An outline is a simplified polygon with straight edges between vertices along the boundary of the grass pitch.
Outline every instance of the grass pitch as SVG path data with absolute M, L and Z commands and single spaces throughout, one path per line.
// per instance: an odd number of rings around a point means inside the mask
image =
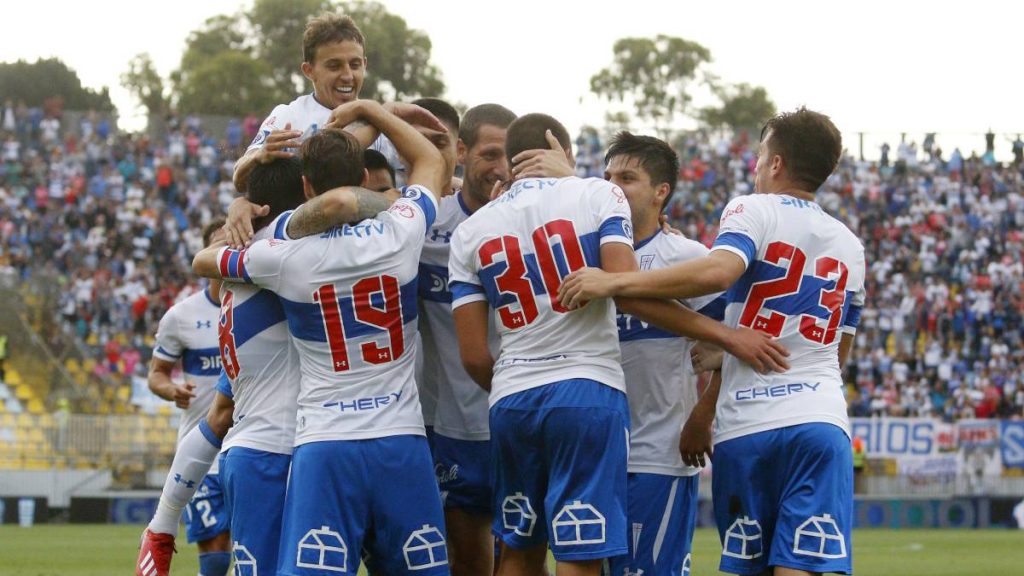
M 857 530 L 853 537 L 855 573 L 859 576 L 934 576 L 1011 575 L 1024 573 L 1024 531 L 994 530 Z M 126 576 L 132 573 L 142 526 L 89 525 L 43 525 L 27 528 L 6 525 L 0 527 L 0 576 Z M 716 575 L 720 551 L 717 534 L 709 529 L 702 529 L 695 535 L 692 572 L 693 576 Z M 195 546 L 185 545 L 183 533 L 172 567 L 172 576 L 194 576 L 199 571 Z

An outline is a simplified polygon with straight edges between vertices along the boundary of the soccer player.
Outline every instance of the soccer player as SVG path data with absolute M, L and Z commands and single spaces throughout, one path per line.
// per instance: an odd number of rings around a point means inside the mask
M 477 211 L 454 231 L 449 266 L 453 313 L 463 365 L 476 382 L 489 391 L 496 513 L 493 528 L 504 544 L 499 575 L 534 575 L 542 572 L 548 544 L 558 562 L 558 574 L 599 574 L 601 560 L 626 553 L 626 460 L 629 420 L 619 355 L 614 310 L 610 301 L 597 301 L 572 314 L 556 301 L 561 277 L 590 263 L 612 270 L 635 270 L 629 207 L 621 189 L 601 179 L 518 179 L 507 193 Z M 762 367 L 775 367 L 783 358 L 762 334 L 729 330 L 720 324 L 666 301 L 620 301 L 624 311 L 660 317 L 676 332 L 722 344 Z M 545 135 L 550 129 L 572 164 L 569 134 L 557 120 L 542 114 L 528 114 L 508 125 L 505 156 L 513 158 L 524 150 L 549 148 Z M 496 363 L 488 346 L 487 331 L 490 308 L 501 340 L 500 355 Z
M 364 545 L 384 574 L 448 574 L 442 511 L 413 377 L 416 327 L 415 278 L 424 236 L 436 213 L 436 200 L 431 190 L 446 187 L 444 159 L 434 146 L 416 130 L 374 102 L 358 101 L 346 105 L 353 115 L 363 117 L 389 137 L 412 166 L 403 198 L 375 219 L 293 241 L 260 241 L 245 250 L 203 250 L 194 261 L 196 272 L 250 282 L 276 292 L 282 300 L 291 333 L 299 351 L 301 371 L 296 441 L 282 533 L 280 574 L 297 575 L 329 571 L 356 572 Z M 353 136 L 345 135 L 352 145 L 343 169 L 362 175 L 362 149 Z
M 303 61 L 300 71 L 313 83 L 314 93 L 300 96 L 290 103 L 276 106 L 265 120 L 246 152 L 236 163 L 233 175 L 233 181 L 237 190 L 244 193 L 249 172 L 256 163 L 265 163 L 275 158 L 292 156 L 303 140 L 329 124 L 332 111 L 342 104 L 354 101 L 358 98 L 366 73 L 365 42 L 362 32 L 351 18 L 332 13 L 326 13 L 309 21 L 303 35 Z M 395 107 L 388 103 L 389 110 L 410 122 L 443 132 L 443 126 L 430 114 L 419 116 L 423 109 Z M 374 144 L 397 170 L 401 167 L 393 145 L 384 138 Z
M 248 175 L 256 163 L 265 163 L 274 158 L 293 156 L 303 137 L 315 132 L 326 124 L 333 109 L 340 105 L 357 99 L 365 77 L 366 61 L 364 54 L 365 41 L 361 31 L 350 17 L 326 13 L 309 21 L 303 35 L 303 60 L 300 71 L 313 83 L 313 93 L 301 96 L 290 103 L 276 106 L 262 124 L 255 138 L 245 153 L 236 163 L 233 178 L 237 190 L 245 192 Z
M 493 513 L 487 395 L 467 374 L 460 361 L 451 309 L 452 294 L 448 286 L 449 243 L 458 226 L 487 202 L 494 182 L 508 180 L 508 165 L 505 155 L 505 130 L 516 117 L 511 111 L 497 104 L 482 104 L 467 111 L 458 130 L 458 157 L 464 168 L 463 189 L 440 200 L 437 218 L 427 235 L 421 256 L 419 288 L 424 369 L 420 387 L 437 387 L 438 397 L 434 426 L 434 462 L 445 510 L 451 568 L 453 576 L 471 576 L 493 573 L 493 540 L 490 529 Z M 492 330 L 488 335 L 493 349 L 497 350 L 497 336 Z M 432 110 L 438 118 L 445 119 L 438 111 Z
M 706 431 L 714 414 L 714 509 L 723 547 L 720 569 L 731 573 L 785 575 L 851 571 L 852 485 L 851 443 L 840 368 L 849 354 L 864 298 L 865 261 L 862 244 L 849 229 L 814 203 L 815 192 L 836 168 L 842 150 L 840 132 L 827 116 L 803 108 L 771 118 L 762 133 L 755 173 L 755 193 L 732 200 L 722 215 L 719 235 L 708 256 L 654 271 L 611 275 L 595 270 L 580 271 L 563 283 L 561 303 L 572 308 L 587 300 L 615 295 L 688 298 L 727 289 L 726 321 L 733 326 L 748 326 L 772 336 L 792 351 L 792 369 L 783 374 L 760 374 L 727 354 L 719 392 L 714 385 L 705 392 L 686 427 Z M 700 463 L 710 450 L 683 441 L 684 461 Z
M 205 421 L 184 439 L 175 456 L 169 477 L 201 478 L 213 462 L 234 417 L 235 422 L 230 437 L 223 444 L 224 460 L 221 464 L 222 489 L 232 518 L 235 564 L 276 571 L 281 519 L 288 469 L 294 438 L 298 369 L 297 358 L 277 295 L 245 284 L 226 282 L 221 286 L 220 351 L 225 372 L 221 376 L 216 397 Z M 332 144 L 342 137 L 331 131 L 323 131 L 303 142 L 303 162 L 293 158 L 283 158 L 253 167 L 247 200 L 267 209 L 253 222 L 259 238 L 282 234 L 274 224 L 277 216 L 295 208 L 315 192 L 309 178 L 314 178 L 322 190 L 350 184 L 321 168 L 334 164 L 343 148 Z M 324 208 L 321 196 L 289 221 L 291 231 L 297 233 L 308 227 L 306 212 L 324 215 L 334 224 L 355 223 L 388 208 L 390 198 L 364 190 L 345 191 L 352 200 Z M 174 539 L 147 531 L 140 555 L 140 563 L 150 554 L 159 576 L 168 574 Z M 186 502 L 192 495 L 178 482 L 167 482 L 154 523 L 159 524 L 163 515 L 176 524 L 181 511 L 167 503 Z
M 677 576 L 689 570 L 691 545 L 697 515 L 699 468 L 685 465 L 677 449 L 679 434 L 698 398 L 696 378 L 690 367 L 689 352 L 693 343 L 630 315 L 620 313 L 617 319 L 622 362 L 631 421 L 630 446 L 628 459 L 627 524 L 631 530 L 628 554 L 610 559 L 611 575 L 642 574 L 650 576 Z M 605 157 L 605 178 L 622 189 L 629 203 L 634 233 L 634 249 L 640 270 L 660 269 L 673 264 L 705 256 L 709 250 L 698 242 L 662 231 L 659 219 L 675 188 L 679 167 L 678 157 L 668 144 L 656 138 L 621 132 L 613 138 Z M 711 295 L 685 300 L 684 305 L 718 320 L 722 318 L 724 301 Z
M 184 410 L 180 421 L 178 434 L 179 450 L 190 431 L 198 426 L 211 406 L 221 368 L 220 356 L 218 352 L 219 281 L 211 281 L 206 289 L 192 295 L 171 307 L 160 321 L 149 374 L 149 387 L 157 395 Z M 224 576 L 229 569 L 231 544 L 228 513 L 225 508 L 216 466 L 207 475 L 190 478 L 177 477 L 167 480 L 195 495 L 186 506 L 188 543 L 198 543 L 200 572 L 208 576 Z M 182 508 L 179 504 L 168 517 L 167 521 L 151 524 L 147 531 L 173 539 L 177 532 Z M 157 559 L 141 557 L 136 572 L 147 576 L 154 574 Z M 204 245 L 209 245 L 213 233 L 224 223 L 215 220 L 203 229 Z M 185 383 L 175 384 L 171 378 L 172 370 L 180 362 L 185 378 Z

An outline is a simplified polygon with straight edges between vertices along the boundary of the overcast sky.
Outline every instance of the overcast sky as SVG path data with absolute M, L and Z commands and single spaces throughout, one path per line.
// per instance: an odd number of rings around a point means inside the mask
M 926 131 L 936 131 L 944 148 L 982 149 L 984 132 L 990 128 L 998 134 L 1024 132 L 1024 110 L 1020 60 L 1024 43 L 1024 7 L 1018 2 L 975 0 L 970 2 L 846 1 L 728 1 L 696 3 L 678 0 L 628 0 L 615 9 L 598 9 L 613 3 L 525 0 L 503 3 L 474 0 L 384 0 L 384 4 L 412 27 L 426 31 L 433 42 L 433 60 L 443 71 L 450 99 L 472 105 L 493 100 L 521 113 L 544 111 L 561 119 L 574 133 L 581 124 L 601 124 L 604 108 L 589 92 L 589 77 L 612 62 L 612 45 L 618 37 L 666 34 L 700 42 L 712 51 L 712 70 L 726 81 L 763 85 L 782 111 L 803 104 L 829 114 L 843 131 L 847 147 L 856 151 L 856 132 L 869 132 L 869 156 L 883 139 L 895 144 L 901 131 L 919 142 Z M 118 82 L 131 56 L 149 51 L 164 76 L 177 66 L 187 34 L 212 15 L 233 12 L 248 2 L 237 0 L 114 1 L 102 2 L 52 0 L 44 5 L 21 1 L 7 3 L 3 10 L 5 30 L 0 36 L 0 61 L 57 56 L 77 71 L 86 87 L 109 86 L 124 125 L 136 129 L 142 121 L 134 102 Z M 1006 157 L 1010 144 L 997 137 L 998 156 Z

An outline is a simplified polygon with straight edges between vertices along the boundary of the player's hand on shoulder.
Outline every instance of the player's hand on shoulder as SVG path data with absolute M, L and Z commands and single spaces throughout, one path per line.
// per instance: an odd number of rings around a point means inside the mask
M 521 152 L 511 159 L 511 172 L 513 179 L 524 178 L 561 178 L 575 175 L 575 171 L 561 145 L 551 131 L 547 129 L 545 136 L 549 145 L 549 149 L 532 149 Z
M 234 200 L 229 207 L 223 229 L 228 246 L 235 248 L 240 248 L 249 244 L 254 236 L 252 219 L 268 215 L 271 208 L 267 205 L 260 205 L 249 202 L 246 198 L 239 197 Z
M 668 216 L 662 213 L 659 217 L 659 224 L 663 233 L 681 236 L 684 235 L 682 231 L 674 227 L 669 223 Z
M 411 125 L 423 127 L 438 132 L 447 133 L 448 129 L 435 115 L 424 108 L 413 104 L 400 102 L 391 102 L 383 105 L 384 109 Z
M 788 350 L 783 346 L 764 333 L 741 327 L 736 329 L 732 329 L 732 336 L 728 351 L 742 361 L 748 364 L 756 371 L 763 374 L 774 372 L 784 372 L 790 368 L 786 359 L 789 355 Z
M 270 162 L 277 158 L 288 158 L 296 156 L 290 149 L 298 148 L 301 144 L 298 139 L 302 135 L 301 131 L 291 129 L 291 123 L 287 123 L 283 129 L 273 130 L 267 137 L 263 146 L 257 150 L 256 158 L 258 162 L 265 164 Z

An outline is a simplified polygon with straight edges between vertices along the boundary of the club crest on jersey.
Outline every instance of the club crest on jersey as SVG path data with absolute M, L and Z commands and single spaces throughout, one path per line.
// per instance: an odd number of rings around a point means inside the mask
M 414 200 L 418 199 L 422 194 L 421 190 L 416 186 L 408 186 L 403 189 L 402 193 L 402 197 L 407 199 Z
M 270 130 L 263 129 L 257 134 L 252 143 L 252 145 L 257 146 L 263 145 L 270 133 Z

